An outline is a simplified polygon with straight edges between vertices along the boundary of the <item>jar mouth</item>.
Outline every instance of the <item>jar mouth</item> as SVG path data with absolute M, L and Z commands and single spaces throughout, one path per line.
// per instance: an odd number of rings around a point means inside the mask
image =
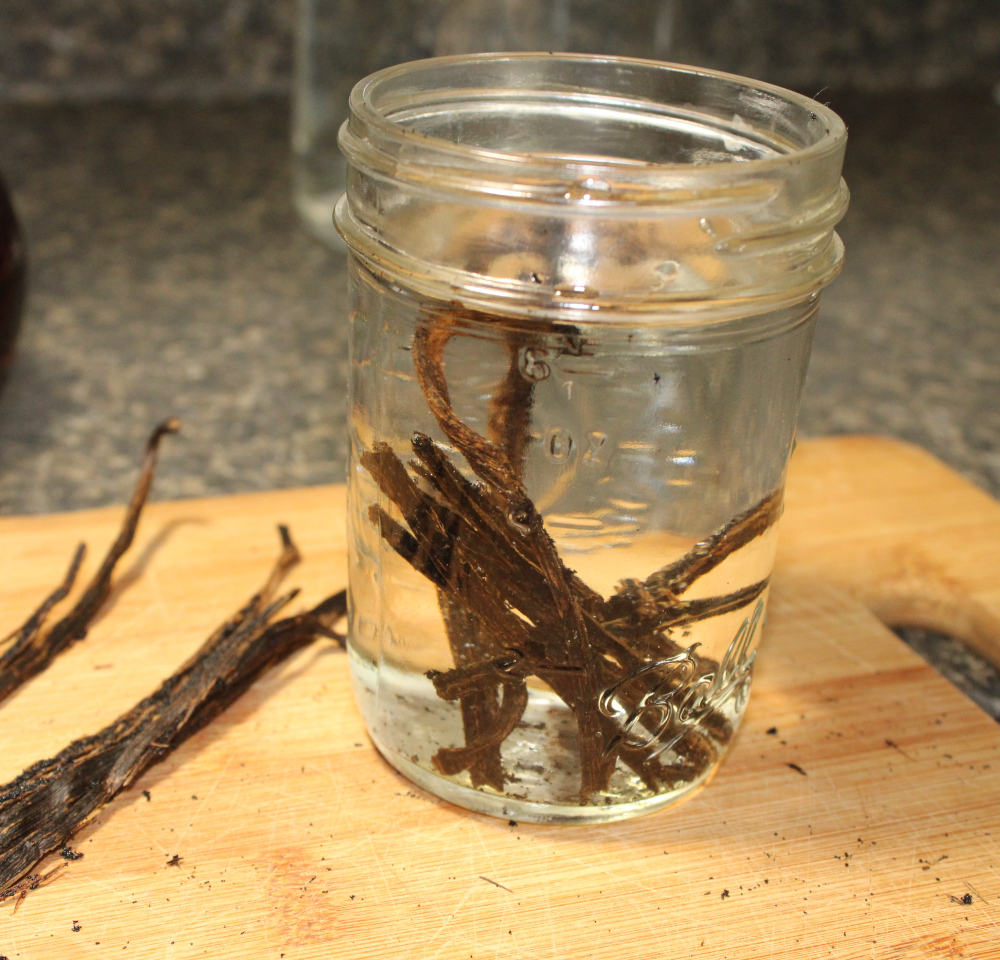
M 349 163 L 347 196 L 337 207 L 336 224 L 351 249 L 377 273 L 394 277 L 427 295 L 488 309 L 551 317 L 600 313 L 602 319 L 669 312 L 674 322 L 694 323 L 781 308 L 810 296 L 838 273 L 844 250 L 833 229 L 846 210 L 849 194 L 840 175 L 846 139 L 845 123 L 830 109 L 790 90 L 724 73 L 646 60 L 578 54 L 506 53 L 434 58 L 389 67 L 358 83 L 351 94 L 351 115 L 340 131 L 340 146 Z
M 372 171 L 452 190 L 468 190 L 522 200 L 589 205 L 685 203 L 687 190 L 700 191 L 692 200 L 704 203 L 706 192 L 794 162 L 805 163 L 842 150 L 847 128 L 830 108 L 781 87 L 717 71 L 639 59 L 579 54 L 504 53 L 434 58 L 389 67 L 358 83 L 351 94 L 351 116 L 342 133 L 342 146 L 351 160 Z

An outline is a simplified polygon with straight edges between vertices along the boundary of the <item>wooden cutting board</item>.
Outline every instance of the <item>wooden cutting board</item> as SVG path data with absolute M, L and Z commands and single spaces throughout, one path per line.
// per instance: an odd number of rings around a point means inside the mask
M 672 809 L 630 823 L 585 827 L 517 825 L 459 810 L 420 791 L 388 767 L 371 747 L 352 702 L 345 656 L 322 641 L 262 680 L 234 707 L 105 809 L 74 843 L 84 856 L 26 899 L 16 914 L 0 905 L 0 953 L 11 960 L 80 957 L 186 958 L 643 958 L 1000 957 L 1000 727 L 907 649 L 879 620 L 929 624 L 957 632 L 1000 661 L 1000 505 L 912 446 L 855 436 L 803 443 L 794 457 L 770 611 L 747 719 L 720 774 L 704 792 Z M 113 603 L 87 638 L 0 709 L 0 777 L 4 781 L 84 732 L 94 732 L 156 686 L 256 587 L 276 552 L 275 522 L 289 522 L 307 560 L 293 575 L 308 603 L 344 583 L 343 489 L 330 487 L 154 505 L 149 509 Z M 120 509 L 0 521 L 0 624 L 14 625 L 54 585 L 81 537 L 97 556 L 115 533 Z

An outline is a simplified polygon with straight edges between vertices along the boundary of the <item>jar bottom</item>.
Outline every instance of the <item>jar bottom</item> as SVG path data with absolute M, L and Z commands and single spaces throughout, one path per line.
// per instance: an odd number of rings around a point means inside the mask
M 694 796 L 708 783 L 718 768 L 717 763 L 706 770 L 699 778 L 672 791 L 635 801 L 600 805 L 570 805 L 534 802 L 487 792 L 467 787 L 428 771 L 402 756 L 384 747 L 373 733 L 369 732 L 375 745 L 387 762 L 416 785 L 449 802 L 475 812 L 503 819 L 542 824 L 590 824 L 616 822 L 650 814 Z
M 614 822 L 654 812 L 693 795 L 711 779 L 725 751 L 720 745 L 718 752 L 696 776 L 654 793 L 629 771 L 620 769 L 614 774 L 607 793 L 594 795 L 584 804 L 578 801 L 579 762 L 575 752 L 575 723 L 566 705 L 551 692 L 533 691 L 515 735 L 503 745 L 503 759 L 510 790 L 503 793 L 489 786 L 473 787 L 466 772 L 450 778 L 431 769 L 431 755 L 442 743 L 461 742 L 461 720 L 455 706 L 436 697 L 431 683 L 422 676 L 375 664 L 349 646 L 349 658 L 356 697 L 373 742 L 387 761 L 411 781 L 447 801 L 479 813 L 526 822 L 571 824 Z M 390 701 L 392 710 L 378 709 L 379 701 Z

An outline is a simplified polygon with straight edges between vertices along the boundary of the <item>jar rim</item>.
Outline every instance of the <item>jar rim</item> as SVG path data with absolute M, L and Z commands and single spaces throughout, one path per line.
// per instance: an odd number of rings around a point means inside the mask
M 340 130 L 340 146 L 349 163 L 348 191 L 336 208 L 335 223 L 351 250 L 374 269 L 437 298 L 532 315 L 565 316 L 593 310 L 605 317 L 685 315 L 691 323 L 779 308 L 813 295 L 840 271 L 844 248 L 833 229 L 846 210 L 849 194 L 840 175 L 847 128 L 833 110 L 793 91 L 724 72 L 633 58 L 561 53 L 500 53 L 431 58 L 389 67 L 359 82 L 351 93 L 351 115 Z M 548 235 L 549 229 L 573 233 L 572 249 L 544 270 L 526 266 L 527 247 L 512 258 L 497 253 L 512 236 Z M 481 228 L 490 234 L 468 241 Z
M 617 189 L 605 199 L 611 202 L 657 202 L 667 192 L 676 202 L 678 189 L 728 185 L 736 177 L 743 180 L 792 163 L 807 163 L 842 149 L 848 132 L 843 121 L 832 109 L 802 94 L 769 83 L 711 69 L 638 58 L 592 54 L 515 52 L 474 54 L 428 58 L 387 67 L 358 82 L 350 95 L 351 118 L 344 124 L 341 141 L 351 159 L 407 180 L 412 176 L 423 182 L 430 174 L 416 175 L 416 168 L 440 167 L 449 170 L 451 187 L 462 188 L 455 175 L 474 166 L 477 193 L 483 191 L 484 170 L 490 169 L 534 181 L 555 175 L 560 183 L 573 182 L 601 167 L 614 171 Z M 386 88 L 403 78 L 420 78 L 455 67 L 480 69 L 507 64 L 522 66 L 533 61 L 537 63 L 585 64 L 591 68 L 603 67 L 727 84 L 761 98 L 761 102 L 799 109 L 813 129 L 812 141 L 799 145 L 787 142 L 767 156 L 698 162 L 652 161 L 600 155 L 545 157 L 533 151 L 495 150 L 407 128 L 389 110 L 398 111 L 400 96 L 388 103 L 378 103 Z M 593 88 L 577 91 L 579 99 L 596 102 L 610 93 L 619 106 L 627 101 L 611 91 Z M 633 99 L 629 103 L 647 108 L 670 107 L 673 112 L 683 111 L 686 105 Z M 363 145 L 351 131 L 352 120 L 363 128 Z M 542 189 L 536 199 L 559 200 Z M 566 87 L 558 93 L 571 101 L 574 91 Z M 515 92 L 524 95 L 526 87 Z

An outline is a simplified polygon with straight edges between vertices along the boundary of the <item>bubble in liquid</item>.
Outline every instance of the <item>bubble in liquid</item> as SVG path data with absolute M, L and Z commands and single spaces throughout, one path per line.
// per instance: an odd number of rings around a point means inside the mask
M 516 505 L 507 512 L 507 519 L 510 524 L 522 534 L 529 534 L 531 527 L 531 519 L 532 515 L 530 509 L 525 505 Z
M 672 281 L 676 278 L 679 268 L 677 262 L 669 260 L 661 263 L 655 268 L 656 272 L 663 281 Z
M 574 447 L 574 442 L 572 436 L 565 428 L 557 427 L 549 431 L 547 442 L 547 451 L 550 458 L 558 462 L 565 462 L 570 456 Z
M 721 255 L 737 255 L 742 254 L 746 251 L 747 247 L 746 243 L 740 242 L 737 240 L 728 239 L 719 242 L 715 246 L 716 252 Z

